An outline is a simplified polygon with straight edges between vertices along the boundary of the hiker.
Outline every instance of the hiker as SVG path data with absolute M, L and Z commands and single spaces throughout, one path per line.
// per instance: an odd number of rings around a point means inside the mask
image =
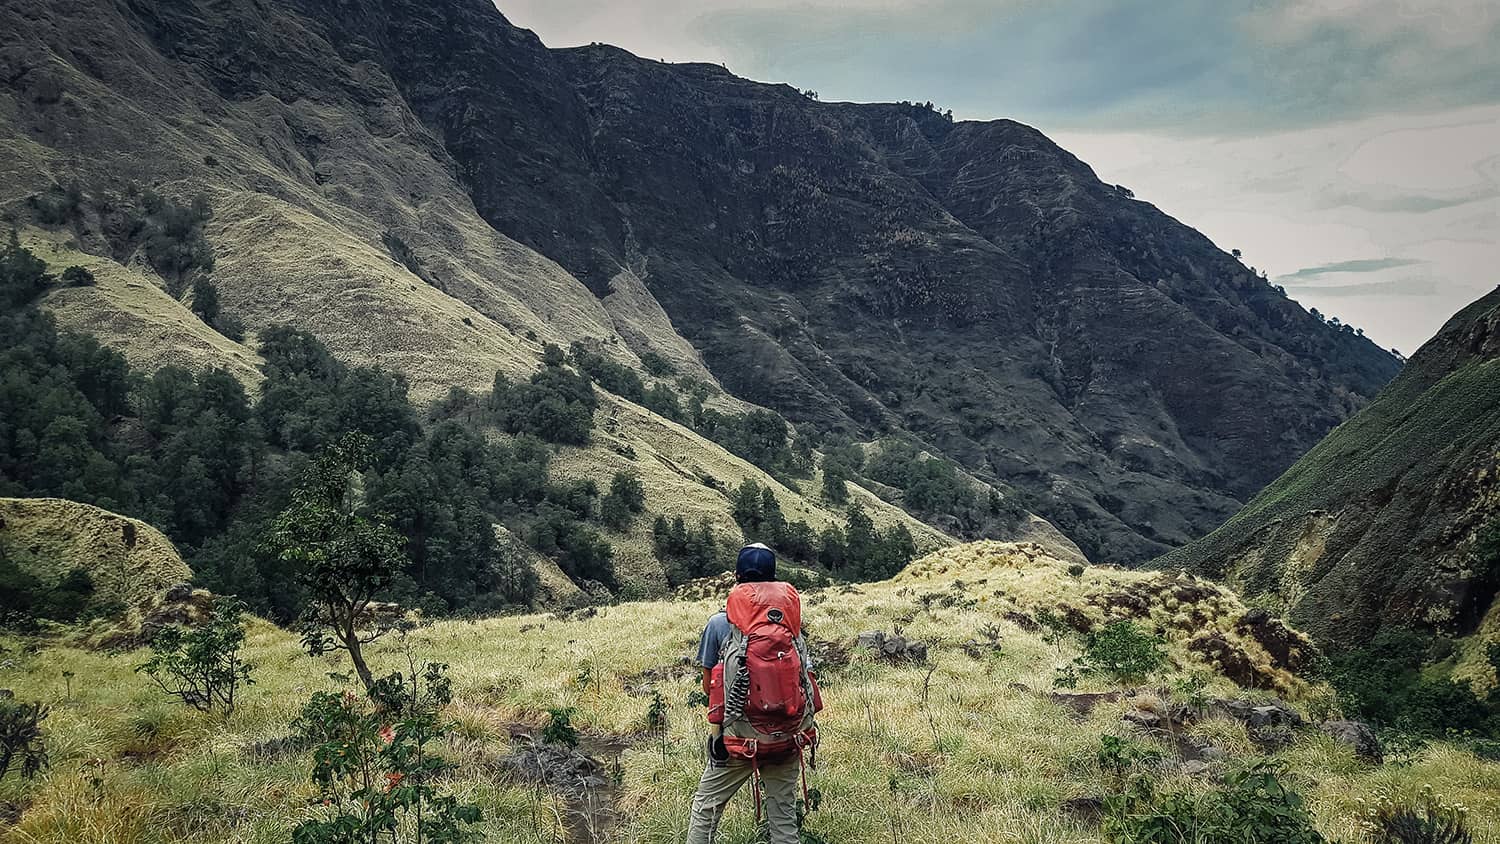
M 709 698 L 707 763 L 691 805 L 687 844 L 711 844 L 727 803 L 746 781 L 755 778 L 757 819 L 761 813 L 763 792 L 770 844 L 798 844 L 797 808 L 799 775 L 805 777 L 803 753 L 808 750 L 815 765 L 818 733 L 812 717 L 822 704 L 801 630 L 800 596 L 791 584 L 775 581 L 775 554 L 765 545 L 757 543 L 741 548 L 736 561 L 736 586 L 731 590 L 725 609 L 710 617 L 700 640 L 697 662 L 703 670 L 703 687 Z

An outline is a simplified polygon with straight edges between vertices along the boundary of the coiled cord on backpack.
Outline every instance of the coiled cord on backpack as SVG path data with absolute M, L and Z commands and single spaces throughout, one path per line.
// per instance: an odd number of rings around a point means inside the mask
M 724 714 L 724 719 L 726 723 L 743 716 L 748 700 L 748 696 L 750 681 L 747 662 L 742 657 L 739 662 L 737 671 L 732 684 L 728 688 L 726 692 Z

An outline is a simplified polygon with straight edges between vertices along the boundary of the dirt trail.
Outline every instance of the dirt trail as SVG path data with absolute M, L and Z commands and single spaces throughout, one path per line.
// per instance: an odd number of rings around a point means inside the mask
M 596 736 L 580 735 L 577 747 L 543 743 L 537 729 L 523 725 L 516 725 L 511 728 L 513 751 L 498 761 L 499 767 L 522 780 L 543 787 L 557 797 L 562 807 L 560 812 L 566 844 L 606 844 L 620 821 L 620 814 L 616 806 L 622 754 L 632 743 L 628 737 L 612 735 Z

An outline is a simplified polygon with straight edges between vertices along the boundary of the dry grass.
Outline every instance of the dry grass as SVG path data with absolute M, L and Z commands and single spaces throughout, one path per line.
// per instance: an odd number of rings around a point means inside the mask
M 825 840 L 851 844 L 898 841 L 1096 842 L 1096 832 L 1058 811 L 1061 799 L 1100 792 L 1104 781 L 1093 759 L 1101 734 L 1121 734 L 1119 715 L 1130 703 L 1100 706 L 1083 719 L 1045 699 L 1057 657 L 1053 648 L 1002 615 L 1063 602 L 1083 606 L 1089 591 L 1145 576 L 1097 568 L 1071 579 L 1063 564 L 1029 548 L 983 544 L 940 551 L 891 582 L 825 589 L 806 596 L 806 620 L 813 639 L 851 639 L 859 630 L 896 628 L 933 644 L 934 683 L 924 707 L 924 666 L 890 666 L 857 651 L 848 665 L 824 670 L 828 707 L 820 718 L 825 743 L 811 784 L 823 791 L 823 807 L 808 823 Z M 260 667 L 242 709 L 224 723 L 163 702 L 130 669 L 140 655 L 108 655 L 55 646 L 27 655 L 11 640 L 0 684 L 57 706 L 48 727 L 55 765 L 40 781 L 0 785 L 0 799 L 30 804 L 18 825 L 0 831 L 0 842 L 282 842 L 312 796 L 306 755 L 256 756 L 255 744 L 285 735 L 288 721 L 313 691 L 335 686 L 326 674 L 344 666 L 300 654 L 291 635 L 257 622 L 248 640 L 249 658 Z M 594 617 L 574 620 L 538 615 L 432 625 L 413 634 L 418 652 L 451 665 L 457 696 L 449 755 L 459 766 L 452 787 L 486 810 L 485 841 L 548 842 L 560 807 L 550 795 L 497 774 L 492 762 L 510 750 L 512 729 L 540 727 L 550 706 L 572 706 L 584 735 L 624 735 L 632 742 L 622 757 L 619 801 L 625 817 L 611 841 L 679 842 L 700 767 L 701 712 L 686 702 L 697 683 L 691 671 L 673 670 L 690 651 L 714 602 L 644 602 L 604 608 Z M 1367 767 L 1319 734 L 1307 734 L 1285 753 L 1325 833 L 1349 839 L 1359 804 L 1381 790 L 1413 794 L 1425 783 L 1471 808 L 1478 841 L 1500 834 L 1500 810 L 1494 794 L 1500 768 L 1444 744 L 1433 745 L 1409 766 Z M 746 844 L 754 839 L 752 806 L 745 797 L 731 805 L 721 841 Z M 957 645 L 984 625 L 998 625 L 1004 636 L 1002 653 L 975 660 Z M 648 686 L 659 690 L 670 704 L 665 737 L 644 736 Z M 1236 754 L 1250 752 L 1241 727 L 1212 720 L 1199 729 Z M 377 667 L 393 671 L 400 663 L 393 644 L 382 644 L 373 654 Z M 61 671 L 91 678 L 66 702 Z M 921 599 L 929 593 L 975 597 L 974 604 Z M 1209 692 L 1226 695 L 1234 690 L 1220 677 Z M 968 578 L 962 591 L 952 589 L 954 576 Z M 1107 689 L 1101 681 L 1086 681 L 1085 690 Z
M 0 498 L 0 545 L 11 558 L 45 583 L 56 583 L 74 569 L 82 567 L 93 576 L 97 599 L 106 602 L 119 602 L 132 605 L 172 585 L 190 580 L 191 572 L 170 541 L 156 529 L 144 523 L 89 505 L 61 499 L 26 499 Z

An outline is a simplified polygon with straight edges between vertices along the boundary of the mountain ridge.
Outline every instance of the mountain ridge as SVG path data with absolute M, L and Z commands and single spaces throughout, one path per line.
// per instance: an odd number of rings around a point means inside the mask
M 485 2 L 208 3 L 125 3 L 91 16 L 52 5 L 9 4 L 21 48 L 7 47 L 9 148 L 18 152 L 3 180 L 8 196 L 36 195 L 80 176 L 85 183 L 134 172 L 182 196 L 206 187 L 215 210 L 205 232 L 220 256 L 212 276 L 249 330 L 291 318 L 342 354 L 404 371 L 416 398 L 431 401 L 453 385 L 479 390 L 495 369 L 524 376 L 547 343 L 595 338 L 605 355 L 636 369 L 649 352 L 726 391 L 713 401 L 767 405 L 801 426 L 806 437 L 910 438 L 996 488 L 1017 488 L 1093 558 L 1136 563 L 1209 531 L 1394 372 L 1395 360 L 1363 339 L 1321 324 L 1189 229 L 1111 186 L 1036 130 L 1011 121 L 953 123 L 917 105 L 816 103 L 789 87 L 745 81 L 714 65 L 662 65 L 604 46 L 551 50 Z M 89 222 L 72 227 L 80 245 L 97 254 L 107 246 Z M 410 252 L 414 270 L 379 245 L 393 238 Z

